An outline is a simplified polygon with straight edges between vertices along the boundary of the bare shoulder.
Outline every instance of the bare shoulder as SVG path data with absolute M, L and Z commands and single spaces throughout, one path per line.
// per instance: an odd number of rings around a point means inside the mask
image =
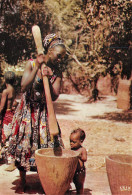
M 27 76 L 27 73 L 29 75 L 32 70 L 32 67 L 31 60 L 28 60 L 26 64 L 24 72 L 23 77 Z
M 87 152 L 86 148 L 83 147 L 81 148 L 83 153 L 87 153 Z
M 32 69 L 32 61 L 30 60 L 28 60 L 26 64 L 25 69 Z
M 86 149 L 83 147 L 82 147 L 78 149 L 79 153 L 85 153 L 83 154 L 87 153 Z
M 2 93 L 2 97 L 4 97 L 8 95 L 8 89 L 4 89 Z

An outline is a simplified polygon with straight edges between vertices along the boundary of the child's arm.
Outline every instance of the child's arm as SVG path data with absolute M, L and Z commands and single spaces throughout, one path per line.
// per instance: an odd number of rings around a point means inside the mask
M 87 160 L 87 153 L 86 149 L 82 147 L 80 152 L 80 156 L 79 157 L 81 161 L 86 162 Z
M 2 122 L 2 112 L 5 106 L 8 94 L 7 95 L 7 90 L 5 90 L 7 89 L 3 90 L 1 99 L 0 108 L 0 126 Z

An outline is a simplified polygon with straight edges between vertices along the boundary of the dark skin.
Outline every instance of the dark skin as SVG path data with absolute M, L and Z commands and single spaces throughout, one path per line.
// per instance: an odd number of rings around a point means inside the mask
M 73 133 L 75 134 L 71 134 L 70 139 L 70 141 L 71 149 L 75 151 L 79 152 L 79 162 L 77 168 L 79 170 L 84 166 L 84 162 L 88 161 L 87 160 L 87 152 L 85 148 L 83 147 L 82 146 L 83 140 L 80 139 L 80 137 L 79 133 Z
M 27 63 L 23 76 L 21 83 L 21 87 L 22 91 L 23 92 L 30 88 L 32 85 L 34 81 L 36 75 L 41 79 L 45 76 L 50 76 L 54 73 L 53 72 L 50 67 L 46 66 L 48 64 L 52 67 L 57 67 L 58 63 L 60 63 L 64 57 L 66 53 L 65 47 L 64 49 L 61 45 L 59 45 L 50 49 L 46 55 L 39 55 L 38 54 L 37 59 L 34 60 L 36 65 L 35 66 L 33 69 L 30 61 Z M 61 78 L 59 77 L 58 76 L 52 86 L 52 90 L 53 96 L 57 98 L 59 95 L 59 93 L 61 85 Z
M 1 118 L 5 117 L 3 115 L 4 112 L 5 114 L 6 109 L 11 110 L 15 110 L 18 104 L 19 103 L 15 100 L 16 96 L 15 90 L 12 84 L 9 83 L 5 81 L 6 87 L 7 88 L 3 90 L 1 99 L 0 108 L 0 115 L 3 117 Z M 15 168 L 14 164 L 13 163 L 11 170 L 14 170 Z M 2 120 L 4 119 L 0 119 L 0 125 L 2 125 Z M 8 168 L 4 170 L 9 170 L 10 170 L 10 166 L 9 169 Z
M 87 160 L 87 152 L 85 148 L 83 147 L 82 146 L 83 140 L 80 139 L 80 134 L 78 133 L 74 133 L 70 135 L 70 141 L 71 149 L 78 152 L 79 154 L 79 158 L 76 171 L 80 171 L 83 166 L 84 166 L 84 162 L 88 161 Z M 84 189 L 83 188 L 84 183 L 85 179 L 85 175 L 82 173 L 83 174 L 78 174 L 77 177 L 74 177 L 74 180 L 73 180 L 75 184 L 77 192 L 77 194 L 83 194 Z
M 22 79 L 21 84 L 21 88 L 22 92 L 24 92 L 31 88 L 33 83 L 36 76 L 36 75 L 41 79 L 46 76 L 52 76 L 53 74 L 53 72 L 51 68 L 49 67 L 54 67 L 52 68 L 56 69 L 58 68 L 58 64 L 62 61 L 66 53 L 66 49 L 61 45 L 58 45 L 48 50 L 47 54 L 43 54 L 36 56 L 38 57 L 34 60 L 35 62 L 35 67 L 32 67 L 31 63 L 29 60 L 28 62 L 25 69 Z M 59 95 L 61 84 L 61 77 L 58 76 L 55 81 L 52 85 L 51 88 L 51 92 L 52 100 L 56 100 Z M 19 191 L 24 193 L 26 185 L 26 172 L 24 171 L 20 171 L 21 183 L 21 185 L 18 191 Z
M 10 84 L 8 83 L 6 83 L 6 89 L 3 90 L 1 99 L 0 108 L 0 114 L 2 114 L 2 112 L 7 104 L 7 109 L 9 109 L 14 110 L 16 105 L 17 105 L 17 103 L 15 99 L 16 96 L 14 87 Z M 2 120 L 0 120 L 0 125 L 2 124 Z

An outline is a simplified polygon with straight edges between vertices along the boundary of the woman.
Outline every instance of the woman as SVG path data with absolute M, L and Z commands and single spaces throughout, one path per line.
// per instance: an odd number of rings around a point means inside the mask
M 7 71 L 4 76 L 5 80 L 5 82 L 6 88 L 2 91 L 2 95 L 0 105 L 0 125 L 2 125 L 2 146 L 5 147 L 8 145 L 7 141 L 9 136 L 11 133 L 11 124 L 15 108 L 17 105 L 17 103 L 15 99 L 16 98 L 16 94 L 14 86 L 15 78 L 15 73 L 11 71 Z
M 56 34 L 51 34 L 46 36 L 43 42 L 45 53 L 44 55 L 40 55 L 34 60 L 29 60 L 26 66 L 22 79 L 21 83 L 21 87 L 23 94 L 20 102 L 16 110 L 12 123 L 13 127 L 12 128 L 12 134 L 10 139 L 9 152 L 15 159 L 15 163 L 20 172 L 21 182 L 21 186 L 23 191 L 25 190 L 26 180 L 26 171 L 32 169 L 30 168 L 36 166 L 34 158 L 35 151 L 39 148 L 43 148 L 54 147 L 54 139 L 51 139 L 50 134 L 48 127 L 47 114 L 46 102 L 45 98 L 43 82 L 43 76 L 47 76 L 49 78 L 49 82 L 52 99 L 54 102 L 58 98 L 61 84 L 62 74 L 59 69 L 59 65 L 64 57 L 66 53 L 66 49 L 61 39 L 56 36 Z M 58 137 L 57 135 L 58 145 L 64 147 L 61 139 L 61 133 L 60 131 Z
M 5 80 L 5 82 L 6 88 L 2 91 L 2 95 L 0 105 L 0 124 L 2 127 L 2 132 L 0 132 L 1 139 L 1 143 L 0 143 L 2 147 L 1 152 L 2 157 L 4 157 L 5 158 L 7 150 L 9 143 L 9 139 L 8 139 L 11 133 L 12 127 L 12 125 L 11 124 L 14 113 L 15 110 L 18 104 L 15 98 L 16 98 L 16 92 L 14 87 L 15 79 L 15 73 L 11 71 L 7 71 L 4 76 Z M 11 168 L 12 172 L 15 168 L 14 164 L 12 164 Z M 10 171 L 10 168 L 7 168 L 4 170 L 9 171 Z

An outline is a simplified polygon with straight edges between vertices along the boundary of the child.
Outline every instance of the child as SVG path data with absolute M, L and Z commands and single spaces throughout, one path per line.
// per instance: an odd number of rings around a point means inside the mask
M 70 142 L 71 150 L 78 151 L 79 153 L 79 158 L 76 171 L 75 172 L 74 179 L 73 177 L 73 182 L 75 185 L 77 192 L 77 194 L 83 194 L 83 189 L 85 178 L 86 173 L 84 163 L 85 162 L 87 161 L 87 153 L 86 149 L 82 146 L 82 144 L 86 136 L 84 130 L 83 130 L 79 128 L 74 130 L 71 133 L 70 138 Z
M 6 151 L 8 147 L 9 143 L 8 144 L 8 139 L 12 129 L 11 124 L 14 113 L 14 111 L 17 105 L 17 101 L 15 99 L 16 96 L 14 87 L 13 86 L 13 85 L 15 81 L 15 73 L 11 71 L 9 71 L 5 73 L 4 78 L 5 76 L 5 80 L 6 90 L 5 88 L 2 92 L 2 95 L 0 105 L 0 125 L 2 126 L 1 139 L 1 144 L 2 148 L 1 153 L 4 155 L 6 155 Z M 15 167 L 11 170 L 11 171 L 15 169 Z

